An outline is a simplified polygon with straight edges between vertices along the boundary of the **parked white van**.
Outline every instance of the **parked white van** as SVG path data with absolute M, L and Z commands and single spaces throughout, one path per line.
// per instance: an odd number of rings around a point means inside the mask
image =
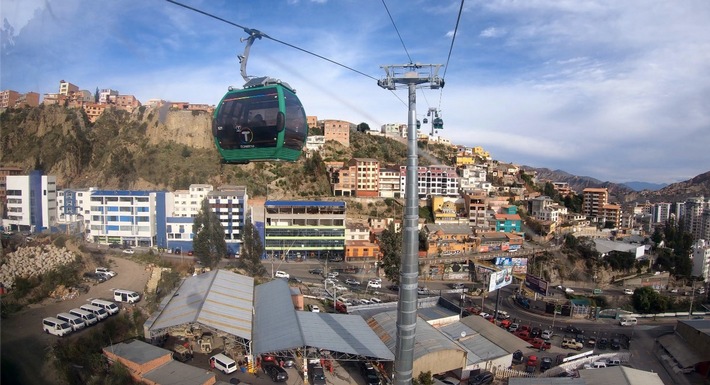
M 113 302 L 105 300 L 99 299 L 93 299 L 89 304 L 103 308 L 109 315 L 113 315 L 118 313 L 120 310 L 118 306 Z
M 83 319 L 74 315 L 67 313 L 59 313 L 56 318 L 67 323 L 71 326 L 73 331 L 77 331 L 83 329 L 86 325 Z
M 219 370 L 226 374 L 229 374 L 237 370 L 237 365 L 235 361 L 227 356 L 221 353 L 211 356 L 210 360 L 214 361 L 214 368 Z
M 72 327 L 66 322 L 60 320 L 54 317 L 48 317 L 43 319 L 43 331 L 48 334 L 51 334 L 62 337 L 72 332 Z
M 140 299 L 140 295 L 137 293 L 129 290 L 119 289 L 115 289 L 114 292 L 114 300 L 120 302 L 124 302 L 132 304 L 138 302 Z
M 100 321 L 105 319 L 108 317 L 108 313 L 102 308 L 92 305 L 87 305 L 89 304 L 85 305 L 80 305 L 80 309 L 90 312 L 96 316 Z
M 637 319 L 633 317 L 622 317 L 619 322 L 621 326 L 633 326 L 637 324 Z
M 69 314 L 74 315 L 81 318 L 85 322 L 86 326 L 90 326 L 96 324 L 98 321 L 97 317 L 92 313 L 81 309 L 76 308 L 69 310 Z

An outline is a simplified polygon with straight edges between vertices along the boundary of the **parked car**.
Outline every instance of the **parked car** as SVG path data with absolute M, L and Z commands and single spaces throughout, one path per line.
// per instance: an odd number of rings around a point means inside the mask
M 95 273 L 99 273 L 106 274 L 112 277 L 116 276 L 117 274 L 116 272 L 109 269 L 110 268 L 102 267 L 98 267 L 95 269 Z
M 329 272 L 327 275 L 328 278 L 337 278 L 339 275 L 339 273 L 337 272 Z
M 465 287 L 465 285 L 463 283 L 458 282 L 450 284 L 450 287 L 453 289 L 464 289 Z
M 107 279 L 111 277 L 107 275 L 102 273 L 97 273 L 87 272 L 83 274 L 83 277 L 84 281 L 96 283 L 101 283 L 107 280 Z
M 540 366 L 540 371 L 544 373 L 544 372 L 552 367 L 553 363 L 552 358 L 548 357 L 544 357 L 541 359 Z
M 399 291 L 399 285 L 394 284 L 392 285 L 387 286 L 388 289 L 392 291 Z
M 525 372 L 531 374 L 535 373 L 536 369 L 536 367 L 532 365 L 526 365 Z
M 346 279 L 345 282 L 346 284 L 354 286 L 359 286 L 360 284 L 360 282 L 354 279 Z
M 277 270 L 274 275 L 274 277 L 279 278 L 286 278 L 286 279 L 290 278 L 290 274 L 286 272 Z
M 536 355 L 531 355 L 528 358 L 526 366 L 537 366 L 538 359 Z
M 609 344 L 609 340 L 606 338 L 600 338 L 597 343 L 597 349 L 603 349 L 601 350 L 607 349 Z
M 512 323 L 509 319 L 505 319 L 501 321 L 500 322 L 499 326 L 502 328 L 506 329 L 510 327 Z
M 566 332 L 574 334 L 584 334 L 584 332 L 583 330 L 572 325 L 568 325 L 565 329 Z
M 561 346 L 562 348 L 573 349 L 578 350 L 578 351 L 582 349 L 584 345 L 580 342 L 579 343 L 576 339 L 569 337 L 564 337 Z
M 308 307 L 311 312 L 320 312 L 319 306 L 317 305 L 309 304 Z
M 533 338 L 537 338 L 541 336 L 542 330 L 541 329 L 537 327 L 533 327 L 530 332 L 530 337 Z
M 517 323 L 512 323 L 508 329 L 509 332 L 514 333 L 520 328 L 520 325 Z
M 530 342 L 532 347 L 535 349 L 544 350 L 549 350 L 551 347 L 551 343 L 548 341 L 544 340 L 540 338 L 533 338 Z
M 374 297 L 372 298 L 370 298 L 370 302 L 373 303 L 382 303 L 382 300 L 378 298 Z
M 625 288 L 627 289 L 624 289 L 624 294 L 627 295 L 633 295 L 633 290 L 629 288 Z M 676 290 L 677 292 L 677 289 Z
M 263 366 L 263 371 L 275 382 L 286 382 L 288 379 L 288 375 L 285 369 L 273 363 L 265 363 Z
M 524 340 L 524 341 L 528 341 L 531 339 L 529 333 L 529 331 L 525 330 L 519 330 L 514 333 L 514 335 L 517 337 Z
M 586 345 L 589 347 L 594 348 L 596 345 L 596 338 L 592 337 L 589 337 L 587 340 Z
M 477 375 L 473 377 L 469 378 L 468 384 L 471 385 L 487 385 L 492 383 L 494 379 L 494 376 L 492 372 L 488 371 L 484 371 L 482 372 L 481 372 Z
M 547 340 L 551 339 L 553 335 L 553 331 L 551 330 L 543 330 L 540 336 L 541 339 Z
M 376 369 L 371 363 L 367 362 L 360 362 L 360 367 L 362 375 L 365 380 L 366 385 L 381 385 L 381 380 Z
M 296 277 L 290 277 L 289 276 L 288 281 L 292 283 L 298 283 L 296 284 L 302 283 L 302 280 L 300 278 Z
M 620 339 L 616 338 L 612 338 L 610 344 L 610 348 L 613 350 L 620 350 L 621 348 L 621 343 Z
M 134 250 L 132 249 L 125 249 L 121 251 L 123 252 L 121 253 L 130 254 L 134 254 Z
M 313 268 L 315 269 L 310 269 L 307 271 L 311 274 L 317 275 L 321 275 L 323 274 L 323 270 L 319 268 Z
M 381 288 L 381 280 L 380 282 L 372 280 L 369 280 L 367 286 L 369 288 Z
M 512 358 L 514 364 L 518 364 L 523 362 L 524 355 L 523 354 L 521 350 L 518 350 L 514 352 Z

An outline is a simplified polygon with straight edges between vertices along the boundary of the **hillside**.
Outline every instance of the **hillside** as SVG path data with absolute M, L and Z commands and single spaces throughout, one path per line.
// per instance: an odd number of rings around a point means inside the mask
M 611 201 L 617 202 L 623 204 L 631 204 L 637 202 L 641 203 L 648 200 L 653 203 L 658 202 L 669 202 L 682 201 L 690 197 L 696 197 L 702 195 L 707 197 L 710 196 L 710 172 L 699 175 L 687 181 L 671 184 L 654 191 L 648 190 L 636 191 L 624 184 L 619 184 L 611 182 L 603 182 L 594 178 L 585 176 L 576 176 L 561 170 L 552 170 L 545 168 L 535 168 L 523 166 L 524 169 L 533 170 L 537 171 L 538 180 L 550 180 L 562 182 L 567 182 L 573 190 L 579 193 L 585 188 L 592 187 L 604 187 L 608 188 L 611 196 Z
M 331 190 L 324 164 L 318 156 L 308 160 L 304 156 L 295 163 L 254 163 L 246 165 L 222 165 L 214 147 L 211 131 L 211 116 L 205 112 L 175 111 L 142 107 L 132 114 L 122 110 L 108 109 L 95 124 L 90 124 L 83 111 L 56 106 L 42 106 L 34 108 L 11 109 L 0 114 L 0 141 L 2 149 L 0 163 L 4 166 L 17 166 L 28 172 L 34 169 L 44 170 L 45 174 L 57 176 L 58 188 L 82 188 L 94 186 L 104 189 L 170 190 L 185 189 L 194 183 L 208 183 L 214 185 L 246 185 L 251 196 L 265 196 L 268 185 L 269 197 L 328 197 Z M 321 156 L 324 161 L 346 161 L 354 157 L 376 158 L 387 163 L 403 164 L 406 158 L 406 145 L 390 139 L 371 136 L 352 131 L 350 148 L 334 142 L 327 143 Z

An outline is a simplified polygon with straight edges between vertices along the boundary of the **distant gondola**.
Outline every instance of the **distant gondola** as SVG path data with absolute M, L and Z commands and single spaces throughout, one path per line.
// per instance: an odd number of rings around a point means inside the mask
M 230 89 L 221 100 L 214 113 L 212 130 L 217 148 L 224 163 L 234 163 L 241 164 L 259 161 L 297 161 L 305 144 L 308 132 L 307 120 L 303 107 L 293 89 L 286 83 L 267 77 L 249 79 L 242 90 Z

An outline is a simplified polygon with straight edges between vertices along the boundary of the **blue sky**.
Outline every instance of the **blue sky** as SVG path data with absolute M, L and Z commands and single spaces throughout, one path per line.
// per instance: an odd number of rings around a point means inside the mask
M 430 107 L 440 109 L 446 128 L 439 133 L 458 145 L 483 146 L 496 159 L 523 165 L 555 169 L 612 182 L 639 181 L 666 183 L 685 180 L 710 170 L 710 4 L 705 0 L 619 0 L 602 1 L 566 0 L 466 0 L 446 75 L 444 90 L 418 90 L 417 111 L 421 119 Z M 237 55 L 243 52 L 243 30 L 162 0 L 95 1 L 91 0 L 0 0 L 3 25 L 0 64 L 0 89 L 44 94 L 58 91 L 59 80 L 67 80 L 83 89 L 110 88 L 144 101 L 154 98 L 216 105 L 228 86 L 242 86 Z M 341 119 L 377 128 L 386 123 L 407 123 L 406 86 L 391 92 L 378 87 L 375 79 L 385 77 L 381 65 L 416 63 L 446 64 L 460 0 L 385 0 L 403 41 L 403 46 L 381 0 L 280 0 L 246 1 L 181 0 L 181 2 L 351 67 L 369 76 L 362 75 L 268 39 L 257 40 L 252 48 L 247 73 L 280 78 L 294 86 L 308 113 L 322 119 Z

